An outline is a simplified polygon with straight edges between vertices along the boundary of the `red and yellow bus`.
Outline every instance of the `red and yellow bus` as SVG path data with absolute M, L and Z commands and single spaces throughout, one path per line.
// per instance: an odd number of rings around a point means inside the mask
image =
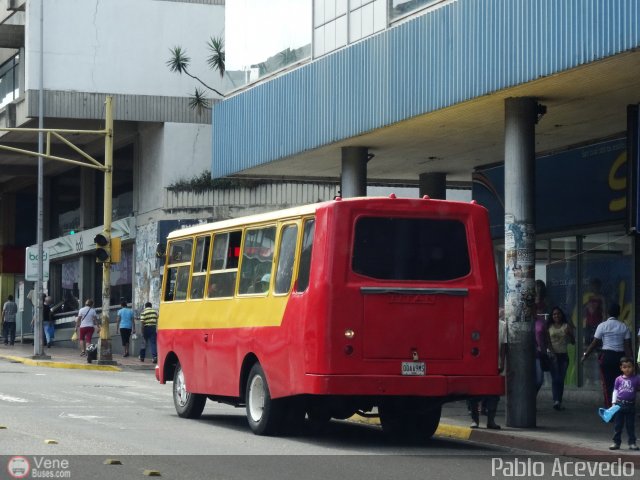
M 379 414 L 383 429 L 391 434 L 432 436 L 438 425 L 443 403 L 478 395 L 502 395 L 505 384 L 498 371 L 498 292 L 487 210 L 477 204 L 427 199 L 402 199 L 391 197 L 342 199 L 172 231 L 168 238 L 158 329 L 158 363 L 155 374 L 159 382 L 173 381 L 173 397 L 178 416 L 198 419 L 207 399 L 245 407 L 250 426 L 255 434 L 278 434 L 300 427 L 306 418 L 317 423 L 363 414 Z

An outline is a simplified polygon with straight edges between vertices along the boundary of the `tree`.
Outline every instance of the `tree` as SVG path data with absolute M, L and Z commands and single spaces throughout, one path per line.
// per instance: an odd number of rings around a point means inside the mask
M 179 74 L 184 74 L 194 79 L 207 89 L 222 97 L 226 96 L 216 89 L 208 85 L 197 76 L 189 73 L 189 66 L 191 59 L 187 54 L 186 50 L 179 46 L 175 46 L 170 49 L 171 57 L 166 63 L 170 70 Z M 208 49 L 211 53 L 207 58 L 207 64 L 213 70 L 217 70 L 222 78 L 225 73 L 225 61 L 224 40 L 220 37 L 211 37 L 207 44 Z M 205 90 L 195 86 L 195 92 L 190 98 L 189 106 L 199 110 L 211 108 L 210 101 L 206 96 Z

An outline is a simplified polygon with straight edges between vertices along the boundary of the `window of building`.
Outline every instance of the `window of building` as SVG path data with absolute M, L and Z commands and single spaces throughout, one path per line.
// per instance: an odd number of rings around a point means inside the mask
M 349 42 L 352 43 L 385 29 L 387 25 L 387 19 L 386 0 L 360 0 L 351 3 L 349 17 Z
M 230 89 L 235 89 L 257 81 L 296 63 L 309 59 L 311 55 L 312 17 L 312 1 L 276 2 L 266 2 L 262 0 L 238 0 L 225 5 L 226 26 L 226 67 L 225 78 Z
M 19 55 L 15 55 L 0 66 L 0 108 L 4 108 L 8 104 L 15 100 L 19 97 L 19 68 L 20 59 Z
M 298 226 L 296 224 L 283 226 L 282 230 L 278 255 L 278 261 L 276 271 L 275 285 L 274 290 L 276 294 L 284 294 L 289 293 L 293 276 L 293 270 L 296 250 Z
M 247 230 L 243 247 L 239 290 L 239 294 L 266 293 L 269 289 L 275 245 L 276 226 Z
M 81 281 L 80 272 L 80 261 L 78 257 L 70 260 L 62 261 L 60 271 L 61 276 L 60 289 L 52 288 L 51 293 L 54 299 L 54 304 L 59 301 L 63 301 L 60 311 L 65 313 L 74 312 L 78 310 L 81 303 L 79 287 Z M 51 282 L 53 287 L 55 282 Z
M 441 2 L 443 0 L 388 0 L 389 8 L 389 18 L 392 20 L 401 18 L 422 8 Z

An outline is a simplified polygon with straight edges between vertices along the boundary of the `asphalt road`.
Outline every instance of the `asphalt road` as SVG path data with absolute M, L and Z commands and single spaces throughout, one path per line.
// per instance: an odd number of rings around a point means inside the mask
M 32 469 L 27 478 L 34 478 L 35 470 L 43 479 L 47 474 L 59 478 L 147 478 L 144 474 L 160 473 L 162 478 L 190 479 L 194 478 L 260 480 L 296 478 L 323 479 L 451 478 L 466 479 L 496 478 L 491 471 L 493 459 L 505 455 L 531 456 L 526 453 L 455 440 L 436 439 L 424 444 L 402 444 L 389 442 L 378 427 L 335 421 L 322 433 L 307 431 L 295 438 L 263 437 L 254 435 L 247 425 L 244 410 L 208 402 L 201 420 L 180 419 L 175 413 L 170 384 L 159 385 L 150 371 L 107 372 L 42 368 L 0 361 L 0 427 L 0 479 L 12 466 L 20 470 L 23 460 L 10 458 L 21 455 Z M 109 460 L 117 464 L 104 464 Z

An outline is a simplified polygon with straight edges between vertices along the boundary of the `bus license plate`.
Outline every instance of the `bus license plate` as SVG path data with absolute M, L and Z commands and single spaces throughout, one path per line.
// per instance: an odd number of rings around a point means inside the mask
M 425 362 L 402 362 L 402 375 L 413 376 L 424 376 L 426 372 L 426 367 Z

